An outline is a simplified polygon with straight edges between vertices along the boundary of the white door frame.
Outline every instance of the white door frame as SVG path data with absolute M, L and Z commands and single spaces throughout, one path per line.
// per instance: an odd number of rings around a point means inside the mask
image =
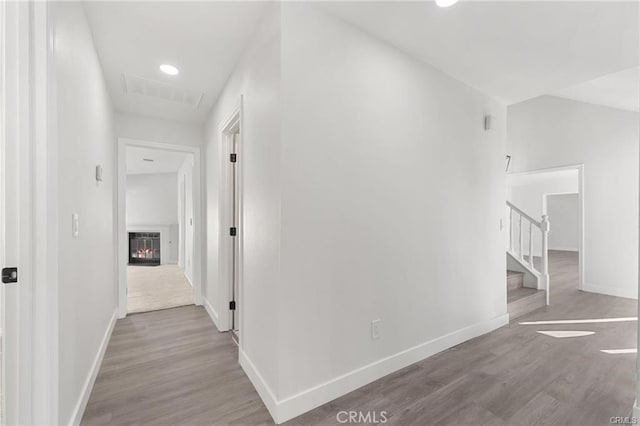
M 0 181 L 2 185 L 0 192 L 0 259 L 3 266 L 18 266 L 18 284 L 2 284 L 3 302 L 3 348 L 2 371 L 3 421 L 7 424 L 58 424 L 58 359 L 57 214 L 57 154 L 55 85 L 53 9 L 56 5 L 51 2 L 1 2 L 0 8 L 2 36 L 0 45 L 3 66 L 0 77 L 2 88 L 0 112 Z
M 578 170 L 578 191 L 579 221 L 578 225 L 579 235 L 579 243 L 578 241 L 579 252 L 578 256 L 579 260 L 579 270 L 578 289 L 583 291 L 585 278 L 585 253 L 584 230 L 585 223 L 584 216 L 585 211 L 584 206 L 584 164 L 574 164 L 570 165 L 512 173 L 508 174 L 511 176 L 521 175 L 519 176 L 570 170 Z M 542 194 L 542 211 L 546 215 L 547 203 L 547 195 L 560 195 L 555 193 L 549 194 Z M 551 231 L 553 228 L 553 223 L 551 223 Z
M 128 253 L 128 238 L 126 224 L 126 148 L 132 146 L 153 149 L 193 154 L 194 161 L 193 174 L 193 211 L 194 219 L 193 246 L 193 279 L 194 301 L 196 305 L 202 305 L 203 301 L 202 293 L 204 249 L 203 206 L 202 163 L 200 147 L 196 147 L 163 143 L 125 138 L 118 138 L 117 163 L 118 178 L 117 183 L 117 236 L 116 240 L 118 257 L 117 261 L 118 275 L 118 318 L 124 318 L 127 314 L 127 275 Z
M 236 169 L 237 178 L 236 182 L 238 218 L 236 239 L 236 249 L 237 263 L 236 277 L 238 284 L 238 314 L 239 347 L 243 349 L 243 338 L 244 310 L 242 304 L 244 300 L 243 271 L 244 246 L 243 239 L 244 232 L 243 207 L 243 168 L 244 159 L 243 154 L 244 148 L 243 141 L 242 96 L 239 103 L 227 118 L 218 127 L 219 137 L 219 182 L 220 182 L 218 219 L 219 239 L 219 288 L 220 312 L 218 326 L 220 331 L 230 331 L 232 313 L 228 306 L 231 299 L 231 286 L 233 285 L 231 277 L 231 261 L 230 254 L 232 246 L 229 234 L 231 204 L 230 181 L 230 151 L 232 134 L 239 131 L 240 135 L 236 147 L 237 158 Z

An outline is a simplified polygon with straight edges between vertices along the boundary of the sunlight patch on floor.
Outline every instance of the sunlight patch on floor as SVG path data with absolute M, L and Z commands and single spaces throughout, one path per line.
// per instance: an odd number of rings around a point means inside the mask
M 579 337 L 591 335 L 595 334 L 595 332 L 589 331 L 537 331 L 537 333 L 543 334 L 551 337 L 558 338 L 564 338 Z
M 519 325 L 542 325 L 565 324 L 575 324 L 598 323 L 625 322 L 633 321 L 637 321 L 637 317 L 623 317 L 619 318 L 613 318 L 591 319 L 565 320 L 554 320 L 536 321 L 520 322 Z
M 601 350 L 601 352 L 609 354 L 635 354 L 637 353 L 637 349 L 633 348 L 629 349 L 615 349 L 605 350 Z

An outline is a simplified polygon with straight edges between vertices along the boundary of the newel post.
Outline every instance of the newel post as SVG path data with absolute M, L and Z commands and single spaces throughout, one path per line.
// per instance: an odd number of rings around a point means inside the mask
M 548 215 L 542 215 L 542 220 L 540 223 L 540 227 L 542 234 L 542 270 L 543 282 L 545 283 L 546 297 L 546 305 L 549 305 L 550 291 L 550 280 L 548 266 L 548 236 L 550 228 L 550 223 L 548 219 Z

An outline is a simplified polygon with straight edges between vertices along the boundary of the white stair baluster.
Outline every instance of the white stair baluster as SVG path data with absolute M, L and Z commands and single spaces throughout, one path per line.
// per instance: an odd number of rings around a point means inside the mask
M 547 215 L 543 215 L 542 220 L 540 224 L 540 228 L 542 232 L 542 270 L 543 282 L 545 283 L 546 295 L 546 304 L 549 305 L 550 293 L 550 280 L 548 266 L 548 237 L 550 226 L 549 220 Z
M 519 215 L 519 255 L 521 260 L 524 260 L 523 243 L 523 234 L 524 236 L 523 227 L 523 219 L 522 215 Z
M 533 269 L 534 269 L 533 252 L 533 224 L 530 220 L 529 223 L 529 266 Z
M 514 209 L 509 206 L 509 251 L 513 253 L 513 210 Z

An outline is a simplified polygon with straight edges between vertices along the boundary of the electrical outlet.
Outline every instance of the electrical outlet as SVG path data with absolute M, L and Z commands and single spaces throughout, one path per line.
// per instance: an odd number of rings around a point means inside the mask
M 371 320 L 371 338 L 372 340 L 376 340 L 380 338 L 380 325 L 381 319 Z

